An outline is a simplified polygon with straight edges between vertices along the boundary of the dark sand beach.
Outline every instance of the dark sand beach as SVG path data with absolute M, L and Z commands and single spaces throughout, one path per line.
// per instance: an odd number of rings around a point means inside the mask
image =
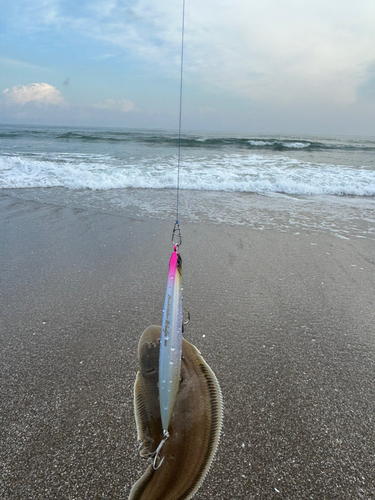
M 195 497 L 200 500 L 281 499 L 375 499 L 375 241 L 363 237 L 338 238 L 327 232 L 284 232 L 273 229 L 261 230 L 202 221 L 182 224 L 183 240 L 181 251 L 183 261 L 184 311 L 192 315 L 184 337 L 198 348 L 219 379 L 224 399 L 224 424 L 219 448 L 208 476 Z M 0 217 L 1 449 L 0 498 L 9 500 L 86 499 L 127 499 L 131 486 L 146 469 L 146 462 L 139 457 L 133 406 L 133 389 L 137 368 L 137 343 L 145 327 L 161 321 L 173 222 L 99 210 L 72 208 L 21 199 L 1 191 L 0 196 Z

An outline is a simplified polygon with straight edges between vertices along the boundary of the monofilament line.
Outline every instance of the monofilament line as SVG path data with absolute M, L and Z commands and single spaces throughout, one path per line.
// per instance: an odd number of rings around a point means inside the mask
M 177 189 L 176 212 L 176 223 L 179 224 L 179 187 L 180 173 L 181 151 L 181 134 L 182 112 L 182 101 L 183 79 L 183 73 L 184 51 L 184 36 L 185 14 L 185 0 L 183 0 L 182 25 L 181 50 L 181 57 L 180 80 L 180 90 L 179 113 L 179 121 L 178 144 L 178 154 L 177 177 Z

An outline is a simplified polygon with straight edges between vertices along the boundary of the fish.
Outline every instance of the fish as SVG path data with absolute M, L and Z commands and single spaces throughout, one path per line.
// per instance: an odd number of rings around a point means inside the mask
M 162 335 L 160 345 L 159 370 L 159 383 L 160 407 L 164 437 L 168 437 L 168 429 L 171 416 L 176 398 L 180 380 L 182 337 L 182 259 L 175 244 L 169 263 L 169 270 L 163 312 L 161 329 Z
M 142 477 L 133 485 L 128 500 L 187 500 L 193 497 L 203 482 L 210 467 L 218 446 L 223 418 L 223 404 L 221 391 L 217 378 L 196 347 L 182 337 L 182 348 L 180 382 L 169 426 L 170 439 L 166 440 L 160 453 L 164 461 L 162 466 L 156 470 L 151 462 Z M 163 436 L 163 425 L 160 411 L 158 383 L 159 375 L 159 348 L 162 331 L 160 326 L 153 325 L 147 328 L 141 336 L 138 347 L 138 355 L 139 369 L 137 373 L 134 388 L 134 411 L 141 457 L 152 459 Z

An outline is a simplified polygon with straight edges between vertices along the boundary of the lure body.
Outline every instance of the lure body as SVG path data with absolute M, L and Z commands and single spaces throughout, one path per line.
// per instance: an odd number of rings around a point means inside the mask
M 168 429 L 179 386 L 180 380 L 182 341 L 182 275 L 181 258 L 178 252 L 178 248 L 176 245 L 169 261 L 169 271 L 163 312 L 161 332 L 159 362 L 159 386 L 160 410 L 164 436 L 168 434 Z

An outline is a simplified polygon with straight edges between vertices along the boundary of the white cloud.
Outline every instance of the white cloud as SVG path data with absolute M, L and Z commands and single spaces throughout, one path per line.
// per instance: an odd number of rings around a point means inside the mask
M 191 82 L 206 90 L 212 88 L 251 100 L 276 105 L 297 106 L 301 104 L 346 106 L 355 103 L 357 96 L 356 91 L 367 78 L 366 69 L 375 58 L 374 30 L 375 0 L 314 0 L 264 0 L 260 2 L 253 0 L 218 0 L 214 1 L 186 0 L 185 73 L 186 83 Z M 111 47 L 114 54 L 128 54 L 140 65 L 146 64 L 151 73 L 161 72 L 178 78 L 181 35 L 181 2 L 166 0 L 94 0 L 68 8 L 67 3 L 57 0 L 35 0 L 32 5 L 26 0 L 19 0 L 26 31 L 50 29 L 62 33 L 80 35 L 103 42 L 103 54 L 98 53 L 97 58 L 110 57 Z M 121 109 L 106 101 L 106 109 Z
M 94 103 L 93 107 L 103 109 L 114 110 L 118 110 L 123 112 L 126 113 L 133 110 L 135 106 L 136 105 L 132 102 L 124 99 L 117 100 L 117 101 L 112 99 L 108 99 L 98 103 Z
M 14 86 L 13 88 L 4 90 L 3 94 L 6 100 L 17 104 L 24 105 L 29 102 L 41 103 L 51 105 L 56 105 L 61 104 L 64 100 L 59 90 L 52 86 L 46 83 L 31 83 L 33 84 Z
M 353 2 L 346 0 L 298 0 L 265 0 L 261 2 L 237 0 L 217 0 L 213 3 L 199 0 L 188 0 L 186 4 L 186 26 L 185 67 L 187 79 L 199 79 L 202 85 L 212 86 L 260 101 L 289 104 L 304 100 L 316 99 L 322 102 L 354 103 L 357 89 L 365 77 L 365 68 L 375 57 L 374 31 L 375 5 L 374 0 L 360 0 Z M 105 51 L 111 46 L 163 71 L 178 76 L 181 21 L 181 3 L 168 0 L 135 0 L 129 3 L 122 0 L 95 0 L 68 14 L 63 3 L 56 0 L 36 0 L 28 11 L 31 26 L 43 25 L 61 30 L 72 31 L 105 42 Z
M 233 0 L 229 11 L 222 0 L 218 0 L 214 12 L 207 2 L 194 1 L 194 10 L 187 28 L 186 60 L 188 64 L 188 70 L 203 78 L 209 85 L 233 91 L 257 101 L 279 104 L 297 104 L 302 101 L 334 102 L 346 105 L 355 101 L 355 89 L 365 75 L 361 66 L 375 57 L 374 33 L 375 5 L 372 0 L 362 0 L 354 4 L 347 1 L 332 0 L 328 3 L 324 0 L 317 0 L 313 2 L 288 0 L 281 2 L 268 0 L 258 3 Z

